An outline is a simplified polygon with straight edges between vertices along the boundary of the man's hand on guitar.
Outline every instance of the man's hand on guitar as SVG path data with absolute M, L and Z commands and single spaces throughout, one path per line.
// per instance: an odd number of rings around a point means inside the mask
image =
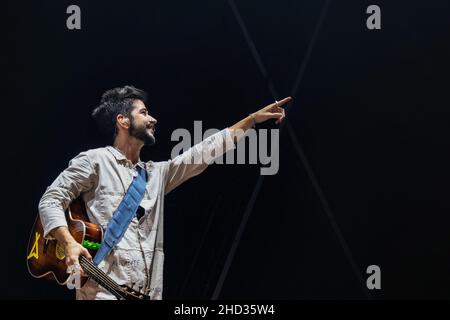
M 66 227 L 57 227 L 51 231 L 51 235 L 63 246 L 66 258 L 65 257 L 65 262 L 67 266 L 74 265 L 79 265 L 79 256 L 83 255 L 90 260 L 93 260 L 88 250 L 85 248 L 74 239 Z M 84 272 L 82 270 L 82 276 L 85 276 Z
M 77 242 L 75 241 L 68 244 L 64 247 L 66 257 L 65 262 L 67 266 L 72 265 L 79 265 L 79 255 L 83 255 L 90 260 L 92 260 L 92 258 L 87 249 L 82 246 Z

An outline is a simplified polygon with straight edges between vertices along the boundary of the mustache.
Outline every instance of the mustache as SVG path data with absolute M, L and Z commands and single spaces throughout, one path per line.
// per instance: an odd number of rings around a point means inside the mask
M 154 133 L 156 130 L 156 125 L 152 123 L 150 124 L 149 124 L 145 127 L 148 129 L 153 129 Z

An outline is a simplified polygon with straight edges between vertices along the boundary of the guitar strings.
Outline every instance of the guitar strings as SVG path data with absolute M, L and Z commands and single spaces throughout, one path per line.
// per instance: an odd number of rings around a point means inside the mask
M 108 283 L 111 287 L 115 287 L 117 289 L 121 289 L 119 285 L 118 285 L 111 279 L 100 269 L 96 266 L 91 263 L 88 259 L 83 256 L 80 256 L 81 259 L 79 260 L 83 260 L 83 264 L 85 264 L 85 268 L 92 272 L 93 273 L 98 277 L 102 279 L 105 283 Z
M 101 277 L 104 281 L 109 283 L 111 285 L 118 288 L 119 286 L 114 282 L 100 269 L 96 266 L 91 263 L 88 259 L 83 256 L 80 256 L 80 262 L 84 262 L 82 263 L 86 265 L 84 266 L 90 270 L 90 271 L 94 273 L 99 277 Z
M 86 258 L 84 256 L 80 256 L 80 257 L 86 265 L 87 268 L 93 273 L 95 272 L 97 277 L 101 278 L 104 282 L 108 282 L 109 285 L 115 287 L 119 292 L 123 292 L 130 295 L 137 296 L 133 292 L 129 292 L 127 291 L 116 283 L 105 273 L 99 268 Z M 146 296 L 146 295 L 140 292 L 135 292 L 144 297 Z M 130 289 L 134 291 L 131 287 Z
M 82 267 L 88 271 L 102 283 L 98 283 L 106 287 L 110 287 L 108 288 L 115 293 L 116 297 L 118 296 L 122 298 L 124 297 L 116 290 L 123 291 L 123 289 L 111 279 L 100 269 L 96 266 L 91 263 L 88 259 L 83 256 L 80 256 L 80 263 L 83 263 Z
M 124 299 L 124 295 L 119 291 L 118 291 L 116 286 L 105 279 L 88 265 L 83 266 L 85 267 L 86 272 L 91 273 L 90 275 L 98 284 L 102 286 L 106 289 L 110 291 L 113 295 L 115 295 L 117 299 Z
M 91 275 L 94 279 L 96 281 L 101 285 L 108 289 L 118 298 L 123 298 L 122 294 L 116 290 L 118 289 L 118 288 L 115 283 L 113 283 L 95 270 L 94 268 L 84 261 L 79 261 L 83 264 L 83 268 L 89 273 L 91 273 Z

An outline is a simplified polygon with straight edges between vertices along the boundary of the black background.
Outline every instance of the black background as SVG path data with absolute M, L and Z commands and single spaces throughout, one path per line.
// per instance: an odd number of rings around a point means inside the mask
M 219 298 L 227 299 L 360 299 L 450 298 L 450 207 L 448 199 L 449 163 L 450 2 L 446 1 L 360 1 L 288 0 L 236 1 L 16 1 L 6 7 L 3 48 L 2 141 L 3 192 L 2 251 L 0 297 L 19 299 L 72 299 L 73 292 L 48 281 L 33 279 L 26 270 L 26 247 L 40 197 L 50 183 L 78 152 L 107 144 L 98 134 L 90 114 L 105 89 L 131 84 L 149 92 L 149 113 L 158 119 L 157 145 L 142 151 L 142 160 L 167 160 L 175 143 L 170 141 L 171 132 L 178 127 L 193 130 L 193 120 L 203 120 L 203 129 L 227 127 L 272 101 L 292 94 L 294 99 L 288 110 L 289 124 L 282 128 L 280 140 L 280 168 L 277 175 L 264 178 Z M 164 299 L 210 299 L 259 176 L 259 165 L 216 165 L 179 187 L 166 197 Z M 382 290 L 369 291 L 365 285 L 366 267 L 373 264 L 380 266 Z M 66 29 L 66 8 L 71 4 L 80 5 L 82 30 Z M 382 30 L 368 30 L 366 8 L 373 3 L 381 7 Z M 267 74 L 263 75 L 235 13 L 239 13 Z M 304 152 L 316 180 L 312 179 L 298 153 L 295 140 Z M 340 231 L 349 249 L 347 256 L 336 230 Z M 321 199 L 313 182 L 317 182 L 323 194 Z M 265 128 L 276 128 L 272 122 Z

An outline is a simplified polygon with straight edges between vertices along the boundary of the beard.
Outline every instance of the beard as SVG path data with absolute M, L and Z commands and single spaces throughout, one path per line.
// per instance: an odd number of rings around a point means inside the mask
M 133 119 L 130 126 L 128 130 L 129 131 L 129 135 L 134 137 L 144 142 L 144 145 L 148 145 L 150 146 L 154 144 L 155 144 L 156 140 L 154 134 L 150 133 L 149 130 L 150 130 L 147 126 L 143 125 L 141 126 L 137 126 Z

